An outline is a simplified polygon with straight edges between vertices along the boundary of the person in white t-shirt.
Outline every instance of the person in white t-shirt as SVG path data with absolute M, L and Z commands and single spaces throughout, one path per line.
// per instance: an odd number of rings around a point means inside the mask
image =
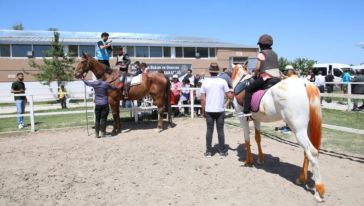
M 224 119 L 225 115 L 224 102 L 224 98 L 226 94 L 229 99 L 233 99 L 233 94 L 231 89 L 229 89 L 227 82 L 223 79 L 218 77 L 219 67 L 217 63 L 211 63 L 209 68 L 210 78 L 206 78 L 203 82 L 201 88 L 201 99 L 202 113 L 206 118 L 207 127 L 206 138 L 206 149 L 205 156 L 208 157 L 213 156 L 214 152 L 212 145 L 212 136 L 214 128 L 214 123 L 216 122 L 217 131 L 218 135 L 218 145 L 217 152 L 222 156 L 228 156 L 228 149 L 225 144 L 224 129 Z
M 322 71 L 319 71 L 317 76 L 315 78 L 315 83 L 318 88 L 319 88 L 320 92 L 320 93 L 324 93 L 325 85 L 325 78 L 322 74 Z M 323 98 L 321 95 L 320 102 L 322 106 L 322 102 Z

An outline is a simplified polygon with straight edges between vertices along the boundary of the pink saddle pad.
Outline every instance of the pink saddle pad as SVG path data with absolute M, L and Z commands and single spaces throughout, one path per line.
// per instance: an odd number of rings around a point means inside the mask
M 266 90 L 259 90 L 254 93 L 253 92 L 251 103 L 251 111 L 254 112 L 258 112 L 259 110 L 259 106 L 262 98 L 266 92 Z

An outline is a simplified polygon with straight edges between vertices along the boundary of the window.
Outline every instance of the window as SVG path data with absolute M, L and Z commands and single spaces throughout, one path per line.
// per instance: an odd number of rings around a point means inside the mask
M 27 52 L 32 50 L 31 47 L 31 45 L 12 45 L 12 56 L 15 57 L 27 57 Z
M 136 57 L 149 57 L 149 51 L 147 46 L 137 46 L 136 49 Z
M 43 57 L 50 56 L 47 54 L 47 50 L 48 50 L 52 47 L 49 45 L 33 45 L 34 55 L 36 57 Z
M 122 46 L 113 46 L 112 49 L 113 49 L 112 53 L 113 57 L 117 57 L 119 52 L 119 49 L 124 47 Z
M 10 45 L 0 45 L 0 57 L 10 57 Z
M 187 58 L 194 58 L 196 54 L 195 47 L 184 47 L 184 57 Z
M 80 44 L 79 49 L 81 55 L 84 51 L 85 52 L 90 56 L 94 57 L 95 55 L 95 46 L 91 45 L 93 46 L 89 45 L 81 45 Z
M 341 72 L 338 68 L 334 68 L 334 76 L 339 77 L 343 76 L 342 75 L 342 70 Z
M 216 57 L 216 49 L 214 48 L 209 48 L 209 52 L 210 58 L 212 58 Z
M 68 56 L 73 57 L 77 57 L 78 55 L 78 46 L 76 45 L 69 45 L 68 48 Z
M 176 57 L 179 58 L 183 57 L 183 51 L 182 47 L 176 47 L 175 49 Z
M 171 48 L 169 47 L 163 47 L 164 51 L 164 57 L 171 57 Z
M 127 46 L 126 48 L 127 50 L 126 51 L 129 56 L 130 57 L 134 57 L 135 56 L 134 51 L 134 46 Z
M 150 47 L 150 57 L 162 57 L 162 47 Z
M 197 48 L 197 53 L 199 53 L 199 57 L 202 58 L 208 58 L 208 48 Z

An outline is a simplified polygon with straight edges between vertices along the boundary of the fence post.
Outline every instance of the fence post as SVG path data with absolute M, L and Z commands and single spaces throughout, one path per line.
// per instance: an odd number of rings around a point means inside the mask
M 138 121 L 138 111 L 137 107 L 138 109 L 138 104 L 136 100 L 134 100 L 133 104 L 133 108 L 132 108 L 134 116 L 134 120 L 136 124 Z
M 348 82 L 348 84 L 347 91 L 348 89 L 347 94 L 349 95 L 348 98 L 348 111 L 352 110 L 351 109 L 351 97 L 350 99 L 351 93 L 351 82 Z
M 30 118 L 31 128 L 31 132 L 35 132 L 35 127 L 34 112 L 34 106 L 33 99 L 33 95 L 30 95 L 30 103 L 29 101 L 30 105 Z
M 191 119 L 195 118 L 194 117 L 194 90 L 192 87 L 190 90 L 190 111 Z

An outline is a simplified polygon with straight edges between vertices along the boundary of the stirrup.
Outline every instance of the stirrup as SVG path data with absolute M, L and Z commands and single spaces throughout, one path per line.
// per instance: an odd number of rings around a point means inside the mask
M 242 112 L 239 112 L 234 114 L 238 117 L 251 117 L 252 115 L 252 113 L 248 113 L 246 114 Z

